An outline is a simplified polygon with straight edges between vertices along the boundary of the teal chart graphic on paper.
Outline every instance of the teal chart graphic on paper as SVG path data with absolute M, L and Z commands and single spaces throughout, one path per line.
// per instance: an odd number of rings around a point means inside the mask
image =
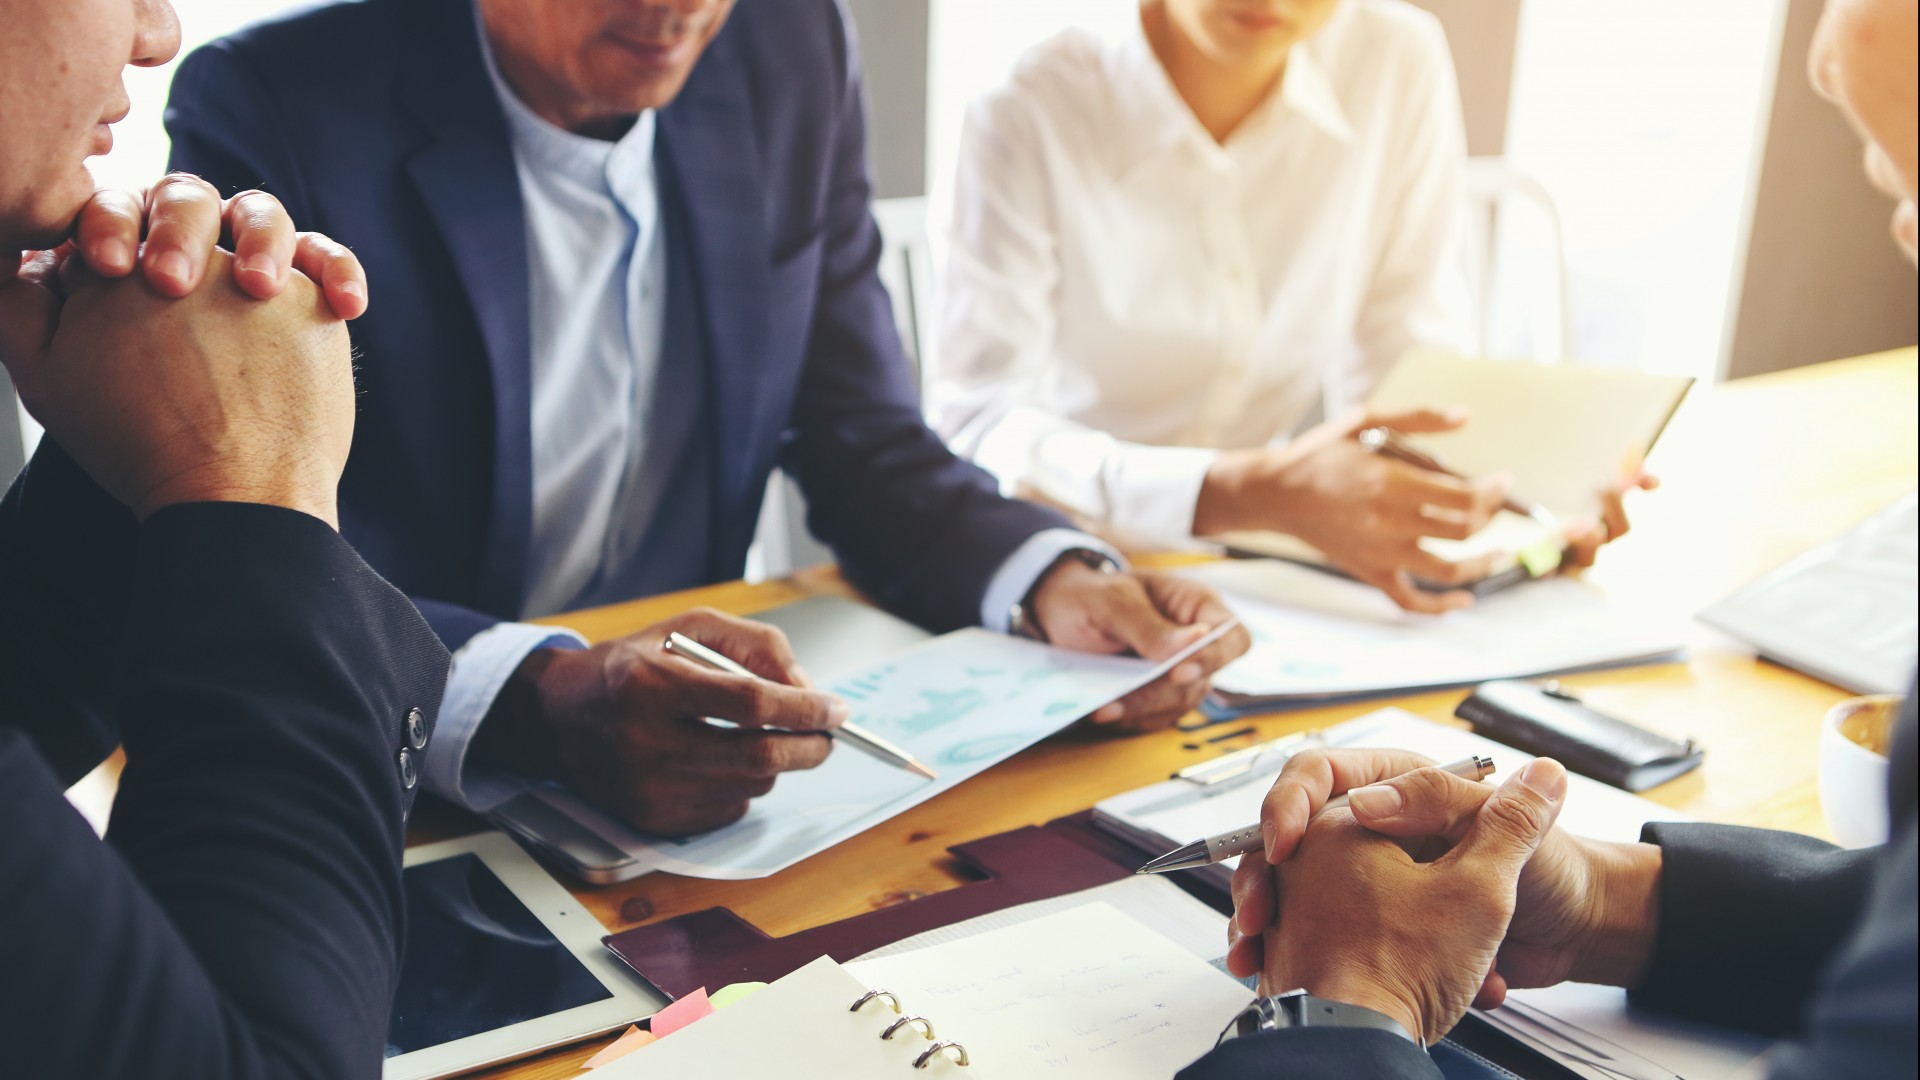
M 742 879 L 769 875 L 903 811 L 959 783 L 1156 677 L 1166 666 L 1131 658 L 1087 656 L 976 629 L 953 632 L 895 655 L 868 670 L 841 679 L 827 688 L 849 702 L 852 722 L 912 752 L 939 774 L 929 782 L 842 744 L 819 769 L 781 775 L 772 793 L 754 801 L 746 817 L 731 826 L 687 840 L 653 842 L 643 856 L 664 870 L 707 878 Z

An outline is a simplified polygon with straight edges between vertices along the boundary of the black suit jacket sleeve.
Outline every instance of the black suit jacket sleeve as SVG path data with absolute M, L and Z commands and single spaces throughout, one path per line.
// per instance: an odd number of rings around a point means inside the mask
M 106 843 L 96 840 L 20 732 L 5 725 L 15 702 L 0 701 L 0 875 L 0 1015 L 7 1075 L 170 1078 L 377 1077 L 381 1066 L 403 914 L 399 872 L 405 792 L 395 767 L 402 716 L 416 706 L 431 716 L 442 689 L 448 657 L 417 613 L 322 522 L 290 510 L 237 504 L 203 504 L 162 510 L 138 531 L 114 710 L 128 758 Z
M 1818 975 L 1855 923 L 1868 889 L 1877 850 L 1848 851 L 1801 834 L 1710 824 L 1654 823 L 1645 827 L 1642 840 L 1662 847 L 1658 932 L 1651 967 L 1631 996 L 1632 1003 L 1724 1026 L 1779 1036 L 1798 1030 Z
M 996 570 L 1023 542 L 1044 529 L 1069 526 L 1066 518 L 1034 504 L 1000 497 L 993 477 L 954 456 L 921 417 L 918 393 L 886 293 L 876 271 L 883 245 L 873 217 L 859 76 L 851 39 L 841 31 L 834 60 L 841 79 L 824 212 L 824 248 L 807 358 L 781 462 L 807 495 L 809 529 L 833 548 L 848 578 L 880 604 L 932 630 L 979 624 L 981 601 Z
M 1916 1048 L 1915 1016 L 1920 1015 L 1920 941 L 1920 882 L 1920 821 L 1910 811 L 1905 825 L 1881 858 L 1858 925 L 1820 978 L 1801 1039 L 1777 1049 L 1772 1062 L 1774 1080 L 1824 1080 L 1835 1077 L 1908 1080 L 1920 1074 L 1920 1052 Z
M 0 505 L 0 700 L 6 712 L 0 723 L 24 729 L 63 787 L 78 781 L 121 742 L 111 708 L 111 680 L 102 677 L 121 650 L 134 577 L 138 529 L 133 514 L 96 485 L 51 438 L 44 439 Z
M 1352 1028 L 1302 1028 L 1269 1032 L 1229 1040 L 1177 1074 L 1176 1080 L 1435 1080 L 1443 1076 L 1431 1057 L 1405 1038 L 1384 1031 Z

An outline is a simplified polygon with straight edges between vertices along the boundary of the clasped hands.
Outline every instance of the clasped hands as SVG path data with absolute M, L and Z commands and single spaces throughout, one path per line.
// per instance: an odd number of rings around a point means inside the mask
M 174 173 L 141 195 L 102 189 L 78 212 L 67 241 L 55 248 L 0 258 L 0 354 L 27 409 L 98 483 L 142 519 L 171 504 L 205 501 L 255 502 L 297 509 L 337 526 L 337 485 L 350 447 L 354 411 L 350 348 L 342 322 L 367 309 L 366 277 L 352 253 L 323 235 L 297 232 L 279 200 L 256 190 L 225 199 L 197 177 Z
M 1432 1043 L 1445 1036 L 1471 1006 L 1496 1007 L 1510 988 L 1541 987 L 1568 980 L 1632 987 L 1648 966 L 1658 921 L 1659 848 L 1650 845 L 1606 843 L 1575 837 L 1554 826 L 1567 794 L 1567 774 L 1557 762 L 1538 758 L 1496 786 L 1455 777 L 1418 755 L 1386 750 L 1307 751 L 1290 760 L 1262 803 L 1263 850 L 1244 856 L 1234 875 L 1228 966 L 1238 976 L 1259 973 L 1263 994 L 1305 989 L 1316 996 L 1372 1008 Z M 1348 793 L 1351 809 L 1321 812 L 1329 798 Z

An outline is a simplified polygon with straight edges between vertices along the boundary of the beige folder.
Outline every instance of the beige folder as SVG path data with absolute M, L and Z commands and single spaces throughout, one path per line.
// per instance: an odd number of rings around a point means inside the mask
M 1466 407 L 1471 419 L 1453 432 L 1409 436 L 1409 441 L 1464 476 L 1476 477 L 1505 472 L 1513 474 L 1515 497 L 1541 505 L 1563 520 L 1597 515 L 1601 492 L 1634 474 L 1686 394 L 1692 379 L 1621 368 L 1481 358 L 1436 350 L 1413 350 L 1398 362 L 1369 398 L 1369 406 L 1380 413 L 1422 407 Z M 1543 538 L 1542 526 L 1523 517 L 1502 512 L 1478 535 L 1460 543 L 1430 539 L 1422 544 L 1443 558 L 1460 559 L 1488 550 L 1512 551 Z M 1314 563 L 1326 562 L 1325 556 L 1293 537 L 1270 533 L 1236 533 L 1218 538 L 1235 550 Z

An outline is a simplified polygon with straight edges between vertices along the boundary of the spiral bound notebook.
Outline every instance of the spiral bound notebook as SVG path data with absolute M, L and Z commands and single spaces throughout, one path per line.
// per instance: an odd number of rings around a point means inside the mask
M 1192 953 L 1099 900 L 977 934 L 845 965 L 823 956 L 747 998 L 601 1070 L 613 1077 L 765 1076 L 854 1080 L 885 1077 L 1016 1080 L 1164 1080 L 1210 1049 L 1222 1028 L 1251 997 L 1247 988 Z
M 756 993 L 591 1073 L 593 1080 L 707 1077 L 760 1077 L 787 1080 L 937 1080 L 1006 1080 L 969 1054 L 964 1043 L 940 1029 L 937 1020 L 918 1016 L 910 998 L 871 991 L 833 959 L 823 956 Z

